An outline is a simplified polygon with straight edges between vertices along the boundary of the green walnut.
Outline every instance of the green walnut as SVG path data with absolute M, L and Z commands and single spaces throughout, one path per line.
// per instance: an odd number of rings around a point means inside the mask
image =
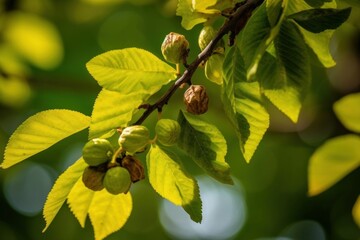
M 185 36 L 177 33 L 171 32 L 165 38 L 163 42 L 161 47 L 161 51 L 166 61 L 170 62 L 171 63 L 177 64 L 181 63 L 184 59 L 186 59 L 188 53 L 189 43 L 186 39 Z
M 116 195 L 122 193 L 127 193 L 130 187 L 131 183 L 131 179 L 130 174 L 128 170 L 122 167 L 118 166 L 117 166 L 107 170 L 103 182 L 103 184 L 106 190 L 110 193 Z
M 149 130 L 144 126 L 140 125 L 136 125 L 134 126 L 126 127 L 122 132 L 118 140 L 119 145 L 121 145 L 123 149 L 131 155 L 132 155 L 145 149 L 145 147 L 149 144 L 150 140 L 150 135 Z
M 199 35 L 198 42 L 199 46 L 201 50 L 204 50 L 211 41 L 215 38 L 216 34 L 216 30 L 211 26 L 207 25 L 208 26 L 204 26 Z M 225 50 L 225 43 L 222 38 L 217 44 L 215 49 L 213 53 L 217 53 L 224 54 Z
M 166 146 L 170 146 L 176 144 L 180 134 L 181 128 L 178 122 L 174 120 L 170 119 L 160 119 L 157 123 L 155 127 L 155 131 L 157 135 L 157 140 L 162 144 Z
M 82 151 L 83 155 L 83 158 L 88 165 L 91 166 L 97 166 L 106 162 L 110 160 L 114 152 L 113 148 L 109 141 L 105 139 L 97 138 L 95 138 L 86 143 Z
M 82 176 L 82 180 L 85 186 L 90 189 L 94 191 L 99 191 L 103 189 L 104 187 L 103 183 L 103 179 L 106 173 L 98 170 L 94 167 L 86 167 L 84 171 Z

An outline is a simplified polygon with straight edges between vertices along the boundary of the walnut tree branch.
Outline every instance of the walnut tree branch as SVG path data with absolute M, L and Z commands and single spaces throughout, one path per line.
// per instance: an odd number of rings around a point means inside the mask
M 176 81 L 158 101 L 151 105 L 147 105 L 146 109 L 140 117 L 133 125 L 138 125 L 142 124 L 145 119 L 155 110 L 162 111 L 162 107 L 169 102 L 168 101 L 175 92 L 182 84 L 190 82 L 191 78 L 198 67 L 201 63 L 206 61 L 213 53 L 216 48 L 217 43 L 227 34 L 229 34 L 229 45 L 232 46 L 235 38 L 238 34 L 245 26 L 253 11 L 265 1 L 263 0 L 247 0 L 239 6 L 235 6 L 234 12 L 228 16 L 228 18 L 218 32 L 212 41 L 208 45 L 186 69 L 184 72 Z

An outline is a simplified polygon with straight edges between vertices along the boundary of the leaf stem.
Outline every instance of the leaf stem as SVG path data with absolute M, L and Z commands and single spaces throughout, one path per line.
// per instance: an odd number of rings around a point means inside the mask
M 190 82 L 193 75 L 196 70 L 201 63 L 206 61 L 213 53 L 216 48 L 217 43 L 227 34 L 229 33 L 229 45 L 231 46 L 234 44 L 235 38 L 239 33 L 245 26 L 253 11 L 265 1 L 263 0 L 247 0 L 240 5 L 236 5 L 234 8 L 234 12 L 230 14 L 223 25 L 219 30 L 214 38 L 210 42 L 208 45 L 187 68 L 184 72 L 175 82 L 165 93 L 158 101 L 151 105 L 149 104 L 147 109 L 143 113 L 140 117 L 133 125 L 139 125 L 143 123 L 146 119 L 154 110 L 158 109 L 162 109 L 163 106 L 168 103 L 171 97 L 182 84 Z

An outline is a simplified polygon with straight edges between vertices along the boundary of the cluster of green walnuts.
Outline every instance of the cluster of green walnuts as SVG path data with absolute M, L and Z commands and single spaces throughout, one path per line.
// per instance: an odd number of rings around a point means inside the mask
M 136 159 L 136 154 L 144 151 L 149 144 L 157 141 L 166 146 L 174 145 L 178 140 L 180 133 L 180 126 L 177 121 L 169 119 L 160 119 L 155 126 L 156 137 L 151 140 L 149 131 L 145 126 L 137 125 L 127 127 L 122 130 L 118 142 L 119 147 L 116 152 L 109 140 L 101 138 L 95 138 L 86 143 L 82 151 L 84 160 L 89 166 L 83 171 L 82 180 L 86 187 L 94 191 L 99 191 L 105 189 L 110 193 L 115 195 L 128 192 L 132 184 L 145 178 L 144 168 L 140 160 Z

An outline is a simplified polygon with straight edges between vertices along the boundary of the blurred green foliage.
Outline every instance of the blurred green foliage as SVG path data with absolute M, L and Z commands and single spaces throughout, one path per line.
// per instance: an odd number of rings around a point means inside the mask
M 56 108 L 76 110 L 90 116 L 92 107 L 100 88 L 87 72 L 84 64 L 93 57 L 108 50 L 130 47 L 144 48 L 161 58 L 160 46 L 165 35 L 172 31 L 186 35 L 190 43 L 190 60 L 198 54 L 197 39 L 200 29 L 199 25 L 190 31 L 184 30 L 180 24 L 181 19 L 175 16 L 176 0 L 62 0 L 1 0 L 0 5 L 0 153 L 4 151 L 6 142 L 16 127 L 28 117 L 39 111 Z M 220 101 L 220 87 L 212 83 L 204 83 L 212 96 L 207 116 L 212 123 L 216 124 L 225 135 L 228 145 L 227 160 L 232 169 L 232 174 L 242 185 L 247 213 L 244 226 L 232 239 L 275 239 L 279 236 L 286 236 L 290 239 L 317 239 L 350 240 L 360 238 L 360 229 L 354 222 L 351 214 L 352 208 L 360 192 L 357 184 L 360 180 L 360 169 L 355 170 L 326 192 L 314 197 L 307 197 L 307 170 L 309 157 L 325 140 L 348 132 L 337 119 L 332 110 L 332 104 L 344 95 L 360 91 L 360 8 L 354 8 L 350 20 L 340 28 L 332 40 L 331 47 L 337 66 L 325 72 L 322 68 L 312 67 L 313 81 L 312 90 L 306 100 L 297 125 L 293 124 L 269 104 L 271 116 L 270 130 L 263 139 L 250 165 L 243 159 L 230 126 L 225 118 Z M 82 132 L 57 144 L 46 151 L 30 158 L 28 162 L 7 170 L 0 170 L 0 226 L 1 238 L 9 240 L 50 239 L 93 239 L 93 233 L 89 223 L 82 229 L 67 207 L 63 207 L 46 233 L 40 233 L 45 225 L 38 205 L 46 196 L 50 186 L 32 181 L 34 174 L 43 174 L 48 181 L 54 181 L 61 172 L 81 155 L 81 149 L 87 138 L 87 132 Z M 133 213 L 123 229 L 107 238 L 110 239 L 176 239 L 166 232 L 159 219 L 162 200 L 150 187 L 147 179 L 134 185 L 132 191 L 134 204 Z M 174 107 L 165 107 L 163 117 L 175 118 L 179 110 Z M 168 104 L 182 106 L 182 93 L 178 91 Z M 17 203 L 26 208 L 28 204 L 31 211 L 25 212 L 15 208 L 12 196 L 25 201 Z M 200 170 L 189 162 L 184 166 L 190 173 L 201 174 Z M 192 81 L 200 82 L 204 79 L 203 70 L 199 69 Z M 152 116 L 144 123 L 153 129 L 156 116 Z M 341 7 L 346 7 L 347 3 L 341 2 Z M 219 203 L 218 208 L 226 207 Z

